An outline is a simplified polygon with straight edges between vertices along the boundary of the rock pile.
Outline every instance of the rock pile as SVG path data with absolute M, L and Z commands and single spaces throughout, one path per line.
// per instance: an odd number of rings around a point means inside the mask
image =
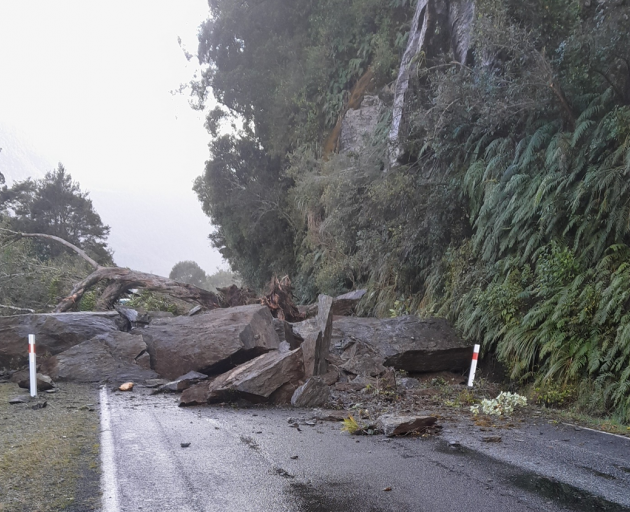
M 58 381 L 99 382 L 133 382 L 156 386 L 156 392 L 181 392 L 180 406 L 243 400 L 253 403 L 290 404 L 296 407 L 326 406 L 332 390 L 358 390 L 369 386 L 385 388 L 396 386 L 394 369 L 418 372 L 465 369 L 470 362 L 472 347 L 458 338 L 454 330 L 445 320 L 404 317 L 385 319 L 339 316 L 334 313 L 351 313 L 365 292 L 359 291 L 335 299 L 321 294 L 311 318 L 294 323 L 272 317 L 268 307 L 258 304 L 203 311 L 193 316 L 167 317 L 135 315 L 129 310 L 107 313 L 70 313 L 0 317 L 0 368 L 17 368 L 26 361 L 26 338 L 29 333 L 36 333 L 41 364 L 40 372 Z

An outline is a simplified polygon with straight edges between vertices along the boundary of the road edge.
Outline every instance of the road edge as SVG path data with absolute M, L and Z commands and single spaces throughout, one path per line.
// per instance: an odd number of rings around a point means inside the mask
M 106 387 L 102 386 L 100 389 L 100 408 L 101 430 L 100 448 L 101 462 L 101 474 L 102 512 L 119 512 L 119 507 L 118 486 L 115 469 L 115 454 L 113 437 L 111 427 L 111 420 L 108 395 Z

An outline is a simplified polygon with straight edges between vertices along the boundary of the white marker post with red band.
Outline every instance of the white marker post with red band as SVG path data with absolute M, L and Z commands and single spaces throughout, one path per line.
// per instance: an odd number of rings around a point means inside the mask
M 36 364 L 36 356 L 35 335 L 29 333 L 28 337 L 29 343 L 29 350 L 28 348 L 29 356 L 30 385 L 30 397 L 37 397 L 37 387 Z
M 480 344 L 475 344 L 472 358 L 471 365 L 468 382 L 468 387 L 472 387 L 475 375 L 480 348 Z

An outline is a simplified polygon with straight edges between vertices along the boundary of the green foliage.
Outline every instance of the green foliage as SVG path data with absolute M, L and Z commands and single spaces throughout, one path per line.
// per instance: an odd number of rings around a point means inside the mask
M 448 317 L 468 339 L 481 342 L 484 352 L 495 352 L 515 380 L 533 380 L 551 402 L 560 400 L 564 389 L 592 390 L 598 410 L 630 419 L 630 85 L 630 7 L 618 2 L 583 3 L 572 0 L 538 0 L 528 3 L 506 0 L 477 1 L 472 51 L 465 66 L 453 64 L 452 55 L 421 55 L 405 101 L 404 137 L 406 165 L 384 173 L 390 112 L 384 112 L 371 139 L 361 154 L 321 156 L 321 141 L 336 122 L 353 84 L 371 64 L 381 99 L 391 102 L 391 94 L 378 88 L 392 80 L 405 43 L 412 6 L 406 0 L 327 0 L 322 2 L 271 0 L 262 4 L 211 0 L 212 16 L 202 29 L 199 56 L 209 67 L 195 89 L 202 97 L 211 86 L 223 108 L 208 118 L 212 156 L 195 188 L 217 230 L 211 239 L 247 283 L 261 286 L 272 273 L 290 273 L 301 300 L 311 300 L 320 292 L 335 294 L 358 286 L 369 286 L 362 313 L 384 316 L 406 312 Z M 224 115 L 243 121 L 239 133 L 218 137 Z
M 193 91 L 202 104 L 210 88 L 221 106 L 208 115 L 207 126 L 214 138 L 211 144 L 211 156 L 204 175 L 196 181 L 195 190 L 217 229 L 211 236 L 212 242 L 249 285 L 260 289 L 273 274 L 296 274 L 297 268 L 305 268 L 303 277 L 294 280 L 304 298 L 315 296 L 319 290 L 345 290 L 352 271 L 346 265 L 331 265 L 315 279 L 308 277 L 310 265 L 327 251 L 315 250 L 314 254 L 302 255 L 300 249 L 305 239 L 305 232 L 287 198 L 294 183 L 284 172 L 293 151 L 311 151 L 316 159 L 329 129 L 335 124 L 353 86 L 372 63 L 377 83 L 389 82 L 394 75 L 402 48 L 401 33 L 405 32 L 410 5 L 391 6 L 378 0 L 271 0 L 261 4 L 223 0 L 211 0 L 211 16 L 200 30 L 199 60 L 207 66 L 202 78 L 193 84 Z M 219 136 L 219 128 L 228 117 L 241 126 L 237 135 Z
M 245 131 L 237 135 L 225 135 L 214 140 L 210 144 L 213 158 L 207 162 L 205 174 L 197 179 L 194 186 L 205 212 L 217 228 L 210 236 L 212 243 L 230 263 L 233 270 L 239 273 L 247 283 L 256 288 L 262 289 L 272 274 L 292 274 L 294 267 L 293 238 L 295 234 L 293 219 L 287 214 L 286 191 L 291 182 L 282 175 L 278 159 L 268 157 L 252 134 Z
M 87 193 L 81 191 L 79 184 L 73 181 L 71 176 L 60 163 L 57 169 L 48 173 L 40 180 L 29 180 L 14 183 L 11 187 L 4 186 L 0 191 L 0 214 L 7 216 L 10 227 L 17 231 L 32 233 L 42 233 L 57 236 L 83 249 L 101 264 L 112 263 L 112 258 L 105 241 L 109 233 L 109 227 L 103 224 Z M 70 251 L 59 243 L 39 239 L 32 245 L 38 256 L 44 259 L 54 258 L 62 254 L 66 254 Z
M 142 289 L 140 289 L 138 293 L 133 294 L 125 304 L 125 306 L 133 309 L 140 309 L 146 311 L 160 311 L 173 313 L 175 315 L 180 315 L 186 313 L 186 308 L 166 295 Z
M 175 264 L 171 270 L 169 278 L 179 282 L 190 284 L 204 289 L 207 278 L 206 272 L 194 261 L 182 261 Z
M 78 307 L 79 311 L 96 311 L 96 305 L 98 297 L 96 290 L 89 290 L 82 296 Z
M 242 281 L 239 275 L 235 273 L 226 270 L 222 270 L 217 268 L 216 272 L 207 276 L 206 281 L 205 288 L 211 291 L 215 291 L 219 288 L 223 288 L 231 286 L 231 285 L 242 286 Z
M 0 305 L 16 308 L 25 308 L 32 309 L 38 312 L 48 312 L 60 299 L 68 294 L 75 283 L 89 274 L 91 268 L 83 260 L 72 255 L 64 254 L 50 260 L 43 260 L 38 256 L 32 240 L 28 239 L 18 239 L 0 231 Z M 0 315 L 8 315 L 27 312 L 0 306 Z M 0 218 L 0 227 L 5 227 L 7 221 Z
M 546 386 L 542 387 L 536 387 L 534 390 L 534 396 L 535 402 L 539 405 L 543 405 L 547 407 L 560 407 L 565 406 L 568 402 L 574 400 L 576 391 L 573 387 L 567 386 L 562 386 L 555 383 L 550 383 Z

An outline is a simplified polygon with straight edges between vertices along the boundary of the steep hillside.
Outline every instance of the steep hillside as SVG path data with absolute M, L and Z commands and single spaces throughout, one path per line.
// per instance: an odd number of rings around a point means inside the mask
M 251 285 L 260 286 L 274 273 L 290 273 L 302 300 L 311 300 L 318 292 L 336 293 L 361 285 L 370 287 L 364 313 L 383 315 L 409 313 L 445 316 L 507 364 L 513 379 L 533 379 L 584 399 L 592 412 L 613 411 L 630 420 L 630 101 L 630 7 L 625 0 L 539 0 L 524 3 L 513 0 L 418 0 L 415 4 L 404 0 L 269 0 L 260 3 L 211 0 L 212 16 L 200 33 L 199 59 L 208 66 L 196 88 L 200 102 L 211 87 L 220 105 L 208 117 L 212 156 L 194 188 L 217 229 L 214 244 Z

